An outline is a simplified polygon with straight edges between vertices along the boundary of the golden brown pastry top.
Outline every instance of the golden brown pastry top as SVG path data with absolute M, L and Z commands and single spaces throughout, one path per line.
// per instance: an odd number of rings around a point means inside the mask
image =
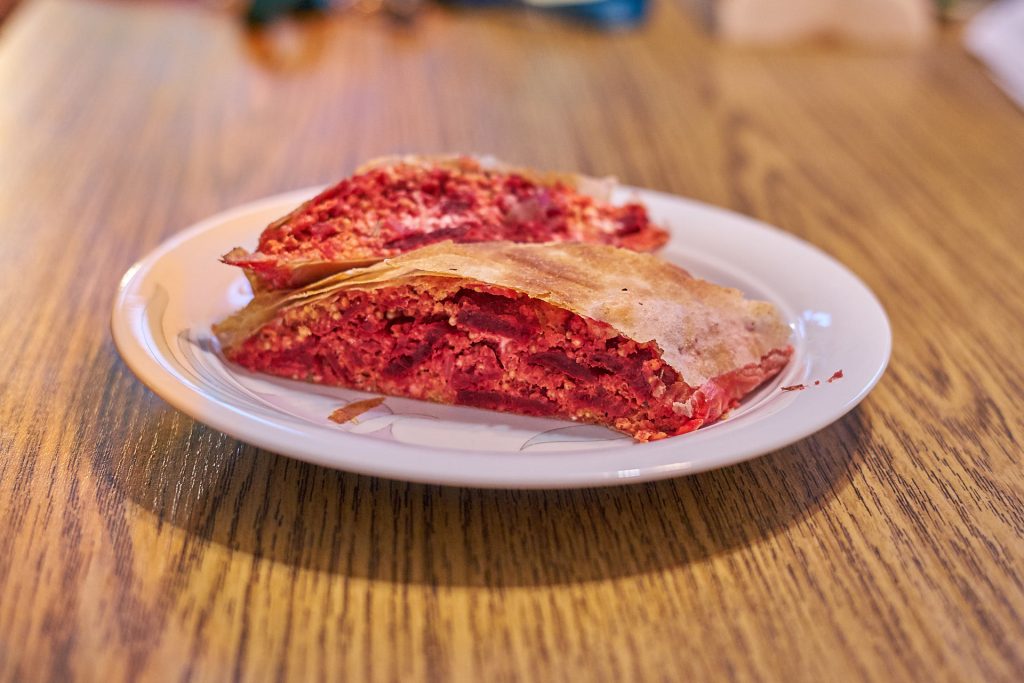
M 427 277 L 455 278 L 508 288 L 611 326 L 624 336 L 640 342 L 655 341 L 662 350 L 662 358 L 692 386 L 698 386 L 713 377 L 759 361 L 769 350 L 787 347 L 791 330 L 771 303 L 743 299 L 742 292 L 694 278 L 685 271 L 654 256 L 603 245 L 573 243 L 525 244 L 502 242 L 461 244 L 443 242 L 388 259 L 372 266 L 334 275 L 295 292 L 258 295 L 249 306 L 214 328 L 225 347 L 241 342 L 283 309 L 327 296 L 344 289 L 367 289 L 404 284 Z

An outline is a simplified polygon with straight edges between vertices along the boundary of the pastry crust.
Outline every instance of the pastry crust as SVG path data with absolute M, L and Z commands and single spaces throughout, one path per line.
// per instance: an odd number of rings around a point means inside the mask
M 238 345 L 285 309 L 310 303 L 346 289 L 367 290 L 444 278 L 504 287 L 607 325 L 635 342 L 655 342 L 662 352 L 662 357 L 690 386 L 700 386 L 711 379 L 760 362 L 770 351 L 787 348 L 791 330 L 771 303 L 744 299 L 741 292 L 692 277 L 686 271 L 652 256 L 604 245 L 569 243 L 535 245 L 504 242 L 461 244 L 444 242 L 394 257 L 371 266 L 336 274 L 297 291 L 261 293 L 245 308 L 213 328 L 224 349 Z

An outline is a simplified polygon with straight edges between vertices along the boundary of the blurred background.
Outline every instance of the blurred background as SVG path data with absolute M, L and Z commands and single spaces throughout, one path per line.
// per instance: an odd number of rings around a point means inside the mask
M 138 163 L 168 162 L 199 184 L 214 174 L 230 174 L 239 189 L 268 171 L 296 176 L 273 184 L 291 187 L 334 179 L 368 157 L 383 153 L 444 151 L 491 152 L 524 163 L 629 175 L 631 182 L 666 185 L 666 173 L 698 173 L 727 148 L 709 141 L 724 134 L 731 142 L 779 146 L 778 164 L 786 156 L 781 150 L 807 145 L 809 130 L 831 136 L 837 125 L 855 128 L 858 107 L 914 107 L 922 117 L 942 116 L 935 100 L 950 100 L 950 80 L 970 82 L 956 97 L 977 89 L 990 90 L 993 82 L 1020 101 L 1024 1 L 989 3 L 972 0 L 236 0 L 0 0 L 0 60 L 12 79 L 49 88 L 54 112 L 61 98 L 76 98 L 78 123 L 90 111 L 114 128 L 119 117 L 148 120 L 131 145 L 156 145 L 160 153 Z M 74 124 L 43 129 L 45 119 L 7 121 L 20 138 L 38 130 L 57 146 Z M 715 199 L 710 177 L 670 186 Z M 756 111 L 775 112 L 770 133 L 750 120 Z M 969 116 L 961 100 L 947 114 Z M 950 123 L 930 122 L 937 135 Z M 124 152 L 103 148 L 96 158 Z M 89 145 L 79 130 L 76 149 Z M 17 117 L 37 115 L 17 108 Z

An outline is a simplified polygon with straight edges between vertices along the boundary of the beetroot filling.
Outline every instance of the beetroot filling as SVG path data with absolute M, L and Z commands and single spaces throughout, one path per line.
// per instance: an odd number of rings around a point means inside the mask
M 328 298 L 288 310 L 238 346 L 227 350 L 229 359 L 250 369 L 284 377 L 387 394 L 538 416 L 554 416 L 607 425 L 645 441 L 688 432 L 714 420 L 738 400 L 785 365 L 790 350 L 775 350 L 757 363 L 709 381 L 699 388 L 689 386 L 662 359 L 654 342 L 640 343 L 620 336 L 611 327 L 503 288 L 436 279 L 432 283 L 341 292 Z
M 639 251 L 651 251 L 665 244 L 668 233 L 650 223 L 645 208 L 637 203 L 615 206 L 596 200 L 561 182 L 539 183 L 518 174 L 485 170 L 468 158 L 457 167 L 408 164 L 373 169 L 344 180 L 325 191 L 297 211 L 268 227 L 261 236 L 256 254 L 226 257 L 228 262 L 257 273 L 261 279 L 275 288 L 295 286 L 290 263 L 385 258 L 448 239 L 459 243 L 506 240 L 521 243 L 578 241 L 610 244 Z

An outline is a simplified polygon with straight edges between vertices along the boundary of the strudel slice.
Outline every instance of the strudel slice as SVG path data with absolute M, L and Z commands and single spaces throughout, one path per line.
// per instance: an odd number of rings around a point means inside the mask
M 246 308 L 214 327 L 226 358 L 246 368 L 283 377 L 417 399 L 606 425 L 644 441 L 682 434 L 711 423 L 785 366 L 791 354 L 790 330 L 771 303 L 743 299 L 741 292 L 703 281 L 656 257 L 610 246 L 575 243 L 532 245 L 506 242 L 462 244 L 445 242 L 332 276 L 298 291 L 260 293 Z

